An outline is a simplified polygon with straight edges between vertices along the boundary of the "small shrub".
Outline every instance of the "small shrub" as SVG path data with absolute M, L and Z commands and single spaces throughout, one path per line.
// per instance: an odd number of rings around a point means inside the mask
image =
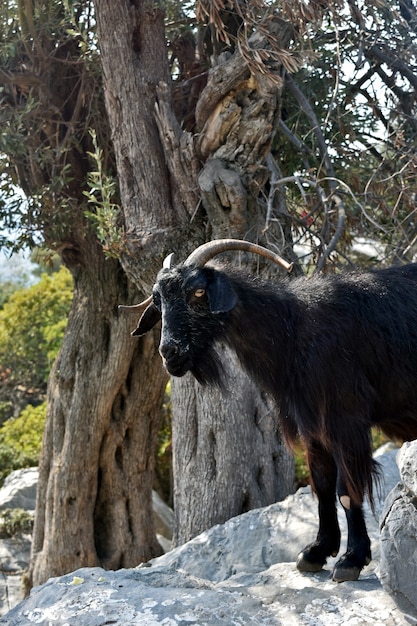
M 374 452 L 376 450 L 384 444 L 390 441 L 388 437 L 380 430 L 377 428 L 373 428 L 372 431 L 372 448 Z
M 308 485 L 310 479 L 309 470 L 306 457 L 306 452 L 302 445 L 298 444 L 294 452 L 295 472 L 295 483 L 296 489 Z
M 42 441 L 46 412 L 46 401 L 40 405 L 36 407 L 29 405 L 15 418 L 11 418 L 2 425 L 0 429 L 0 484 L 2 484 L 7 475 L 14 470 L 38 465 Z
M 45 392 L 51 366 L 60 348 L 73 295 L 73 285 L 71 276 L 68 270 L 62 268 L 52 275 L 43 274 L 37 283 L 28 288 L 18 290 L 13 293 L 0 311 L 0 361 L 2 368 L 0 383 L 0 400 L 4 399 L 6 389 L 23 388 L 27 390 L 36 390 L 41 394 Z M 5 399 L 10 400 L 9 395 Z
M 33 515 L 23 509 L 17 508 L 10 508 L 0 511 L 0 537 L 12 537 L 20 533 L 27 534 L 31 534 L 33 530 L 33 524 L 34 522 Z
M 164 401 L 162 408 L 160 428 L 159 427 L 157 448 L 155 458 L 155 463 L 154 488 L 169 506 L 173 507 L 173 488 L 172 465 L 172 418 L 171 391 L 170 382 L 168 382 L 166 389 Z

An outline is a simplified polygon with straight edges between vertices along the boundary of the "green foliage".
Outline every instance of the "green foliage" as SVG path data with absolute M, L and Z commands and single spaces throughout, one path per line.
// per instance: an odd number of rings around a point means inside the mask
M 2 483 L 8 474 L 12 471 L 17 469 L 36 466 L 39 461 L 46 411 L 46 401 L 40 405 L 36 407 L 29 405 L 22 411 L 18 417 L 7 420 L 0 429 L 0 482 Z
M 0 423 L 4 422 L 0 429 L 0 482 L 14 469 L 38 465 L 47 403 L 41 402 L 44 398 L 49 371 L 61 345 L 66 325 L 73 291 L 71 274 L 62 266 L 60 270 L 50 275 L 43 274 L 38 282 L 30 287 L 14 291 L 9 297 L 0 311 Z M 36 407 L 30 403 L 39 403 Z M 19 407 L 24 407 L 19 414 Z
M 1 510 L 0 517 L 0 537 L 6 538 L 14 536 L 21 533 L 26 534 L 30 534 L 33 530 L 34 519 L 32 514 L 23 509 L 18 508 L 10 509 Z
M 309 484 L 310 476 L 309 470 L 307 462 L 305 449 L 300 445 L 294 450 L 295 474 L 295 484 L 296 488 L 298 488 Z
M 60 269 L 62 265 L 62 261 L 59 254 L 47 248 L 37 247 L 32 250 L 31 257 L 31 261 L 39 266 L 39 271 L 35 271 L 39 277 L 43 273 L 52 274 Z
M 380 447 L 386 443 L 390 441 L 388 438 L 382 431 L 375 427 L 376 428 L 373 428 L 371 432 L 372 440 L 372 447 L 373 451 L 377 450 Z
M 156 449 L 155 470 L 155 482 L 154 487 L 162 498 L 169 506 L 173 506 L 172 454 L 172 415 L 171 392 L 171 386 L 169 381 L 165 393 L 164 402 L 162 408 L 161 421 L 158 436 L 158 440 Z
M 1 283 L 0 286 L 0 308 L 2 308 L 7 300 L 8 300 L 10 296 L 17 288 L 16 284 L 10 281 L 6 281 L 8 282 Z
M 92 147 L 89 128 L 95 128 L 101 145 L 109 146 L 109 130 L 104 108 L 101 72 L 95 30 L 94 6 L 90 1 L 64 0 L 36 0 L 32 2 L 19 1 L 3 3 L 0 9 L 0 184 L 0 245 L 16 250 L 25 245 L 31 248 L 43 242 L 54 243 L 81 237 L 86 228 L 84 212 L 87 202 L 83 196 L 83 190 L 87 188 L 88 161 L 87 153 Z M 112 158 L 107 151 L 103 163 L 111 169 Z M 12 238 L 7 237 L 8 231 L 15 231 Z
M 88 173 L 87 180 L 89 190 L 83 192 L 87 198 L 90 205 L 94 210 L 86 211 L 85 214 L 93 223 L 96 229 L 98 238 L 103 247 L 104 252 L 110 257 L 118 258 L 124 247 L 125 240 L 123 230 L 120 223 L 120 206 L 114 202 L 114 196 L 118 197 L 117 180 L 105 172 L 103 162 L 103 151 L 98 145 L 95 131 L 92 129 L 90 133 L 92 138 L 94 148 L 94 152 L 87 152 L 94 163 L 95 169 Z
M 38 401 L 43 398 L 50 369 L 61 344 L 72 299 L 72 280 L 69 272 L 64 267 L 54 274 L 42 276 L 39 282 L 29 288 L 18 290 L 11 295 L 0 312 L 0 422 L 9 417 L 11 408 L 16 409 L 16 405 L 23 406 L 29 402 Z

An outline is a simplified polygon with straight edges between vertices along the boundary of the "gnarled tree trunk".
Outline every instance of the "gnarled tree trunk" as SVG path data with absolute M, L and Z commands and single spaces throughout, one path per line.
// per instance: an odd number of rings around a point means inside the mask
M 48 390 L 48 410 L 40 468 L 36 517 L 28 584 L 39 585 L 49 577 L 71 571 L 81 566 L 100 566 L 113 569 L 134 566 L 160 553 L 154 530 L 151 502 L 153 460 L 161 406 L 166 380 L 157 351 L 157 339 L 152 336 L 138 343 L 131 341 L 129 332 L 135 323 L 130 316 L 119 316 L 117 305 L 132 298 L 132 291 L 117 261 L 105 259 L 97 243 L 84 241 L 84 246 L 79 248 L 76 261 L 72 250 L 69 266 L 74 276 L 74 298 L 62 348 L 52 370 Z
M 126 236 L 126 249 L 122 257 L 123 267 L 142 290 L 150 290 L 157 272 L 162 265 L 164 254 L 173 247 L 184 245 L 197 227 L 190 219 L 198 201 L 195 190 L 185 194 L 177 192 L 178 182 L 170 177 L 169 164 L 166 160 L 155 117 L 158 86 L 169 84 L 170 80 L 164 28 L 164 13 L 159 2 L 125 2 L 115 3 L 110 0 L 95 0 L 99 41 L 103 71 L 105 96 L 117 166 Z

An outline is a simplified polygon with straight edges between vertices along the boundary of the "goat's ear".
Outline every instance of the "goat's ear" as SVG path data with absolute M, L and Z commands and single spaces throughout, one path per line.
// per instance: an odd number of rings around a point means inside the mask
M 216 272 L 212 280 L 207 287 L 207 294 L 211 313 L 221 313 L 230 311 L 235 305 L 237 301 L 237 296 L 235 290 L 226 275 Z
M 139 320 L 137 328 L 132 332 L 132 336 L 141 336 L 145 334 L 149 331 L 160 321 L 161 317 L 160 313 L 152 302 L 145 310 Z

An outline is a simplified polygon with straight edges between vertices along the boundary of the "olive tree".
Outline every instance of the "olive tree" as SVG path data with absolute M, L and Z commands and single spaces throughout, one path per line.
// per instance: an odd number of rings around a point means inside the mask
M 107 0 L 96 0 L 95 4 L 106 100 L 120 184 L 127 247 L 121 254 L 122 263 L 134 282 L 149 291 L 155 274 L 148 261 L 158 253 L 161 265 L 165 254 L 175 251 L 180 259 L 205 239 L 225 237 L 248 238 L 291 251 L 288 229 L 266 224 L 264 194 L 270 175 L 267 163 L 280 114 L 284 54 L 275 51 L 287 48 L 293 32 L 292 26 L 271 12 L 246 42 L 246 53 L 255 55 L 252 63 L 236 48 L 234 55 L 229 53 L 209 72 L 208 48 L 216 50 L 218 33 L 212 36 L 203 23 L 199 65 L 196 61 L 196 38 L 191 31 L 177 34 L 167 50 L 163 2 L 114 3 Z M 268 504 L 287 495 L 293 485 L 293 462 L 281 443 L 273 405 L 229 357 L 228 384 L 234 391 L 225 397 L 213 390 L 200 387 L 190 376 L 172 382 L 173 417 L 174 500 L 176 518 L 175 541 L 180 544 L 210 526 L 252 508 Z M 219 33 L 225 42 L 230 34 L 233 51 L 237 31 L 242 25 L 242 17 L 234 13 L 229 32 L 219 12 Z M 268 73 L 254 65 L 256 56 L 270 50 Z M 170 75 L 170 63 L 176 65 L 178 92 Z M 179 4 L 175 16 L 182 17 Z M 181 81 L 188 83 L 182 93 Z M 203 20 L 201 4 L 198 15 Z
M 47 415 L 40 465 L 36 515 L 28 584 L 35 584 L 83 565 L 100 565 L 111 568 L 135 565 L 161 552 L 153 526 L 151 501 L 154 449 L 166 377 L 160 366 L 154 339 L 135 344 L 129 338 L 130 321 L 118 315 L 118 304 L 138 297 L 138 288 L 131 283 L 115 255 L 119 225 L 111 210 L 119 203 L 112 152 L 109 148 L 108 128 L 96 47 L 93 37 L 91 7 L 88 2 L 35 1 L 3 3 L 1 13 L 1 149 L 2 224 L 17 231 L 9 246 L 41 244 L 58 254 L 73 276 L 74 293 L 63 343 L 48 380 Z M 109 236 L 109 219 L 113 230 Z

